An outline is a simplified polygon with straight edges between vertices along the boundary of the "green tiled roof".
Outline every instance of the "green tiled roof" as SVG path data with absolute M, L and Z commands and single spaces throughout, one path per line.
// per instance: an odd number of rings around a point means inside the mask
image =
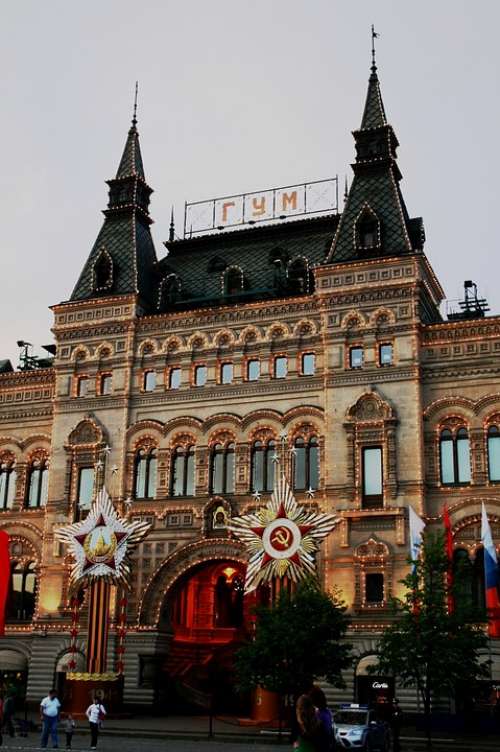
M 127 139 L 121 160 L 117 171 L 116 178 L 122 178 L 132 176 L 137 176 L 145 180 L 144 170 L 139 142 L 139 137 L 137 129 L 134 124 L 129 130 Z
M 386 116 L 382 99 L 378 77 L 376 73 L 376 68 L 372 68 L 372 72 L 369 79 L 367 94 L 360 130 L 382 127 L 387 124 Z
M 298 258 L 306 258 L 310 268 L 323 263 L 330 247 L 339 219 L 338 215 L 329 215 L 310 219 L 286 221 L 278 224 L 220 233 L 166 243 L 169 253 L 158 265 L 159 279 L 171 273 L 176 273 L 182 282 L 182 300 L 201 299 L 213 300 L 221 296 L 223 268 L 216 271 L 209 271 L 215 258 L 225 266 L 239 266 L 243 272 L 247 291 L 266 297 L 277 295 L 274 284 L 275 272 L 272 258 L 277 254 L 291 262 Z

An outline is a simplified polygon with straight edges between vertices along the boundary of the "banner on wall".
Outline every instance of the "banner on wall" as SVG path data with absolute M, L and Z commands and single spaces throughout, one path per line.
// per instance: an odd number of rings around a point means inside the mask
M 9 536 L 4 530 L 0 530 L 0 636 L 3 636 L 5 632 L 5 615 L 7 600 L 9 592 L 10 578 Z

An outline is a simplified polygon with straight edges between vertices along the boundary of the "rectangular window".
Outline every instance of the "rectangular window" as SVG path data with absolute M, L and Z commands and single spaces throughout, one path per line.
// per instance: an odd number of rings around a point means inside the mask
M 315 374 L 315 353 L 306 353 L 302 355 L 302 375 L 307 376 L 311 376 Z
M 83 467 L 79 469 L 78 486 L 78 491 L 77 502 L 80 509 L 90 509 L 93 494 L 94 482 L 94 476 L 95 472 L 93 467 Z
M 351 368 L 361 368 L 363 365 L 363 348 L 359 346 L 351 347 L 349 353 L 349 364 Z
M 362 474 L 363 484 L 362 488 L 363 500 L 363 507 L 366 508 L 381 506 L 383 498 L 382 448 L 378 447 L 369 447 L 362 450 Z
M 179 389 L 181 382 L 181 368 L 177 367 L 171 369 L 169 375 L 169 389 Z
M 380 345 L 379 350 L 379 364 L 382 366 L 387 366 L 392 365 L 393 361 L 393 345 L 390 343 L 385 343 Z
M 492 429 L 490 429 L 490 433 L 488 439 L 488 458 L 489 480 L 493 482 L 497 482 L 500 481 L 500 435 L 496 433 L 492 433 Z
M 154 390 L 156 386 L 156 372 L 151 370 L 144 372 L 143 387 L 143 391 L 149 392 Z
M 467 437 L 463 438 L 457 437 L 456 444 L 457 449 L 458 477 L 458 483 L 470 483 L 471 481 L 470 446 L 469 440 Z
M 86 396 L 88 391 L 88 378 L 86 377 L 79 377 L 77 383 L 77 396 L 80 397 Z
M 233 363 L 224 363 L 221 367 L 221 384 L 228 384 L 232 383 L 233 379 Z
M 205 385 L 207 380 L 207 367 L 203 365 L 195 366 L 195 386 L 200 387 Z
M 450 437 L 450 440 L 445 440 L 441 439 L 440 444 L 440 457 L 441 479 L 442 484 L 453 484 L 455 481 L 455 472 L 454 451 L 453 442 Z
M 100 395 L 107 395 L 111 393 L 112 389 L 112 374 L 103 374 L 100 379 Z
M 260 360 L 256 359 L 248 360 L 247 369 L 247 377 L 248 381 L 254 381 L 259 380 L 260 376 Z
M 383 603 L 384 599 L 384 577 L 382 573 L 370 573 L 365 575 L 365 600 L 367 604 Z
M 287 365 L 287 356 L 277 356 L 274 361 L 274 378 L 286 378 L 288 370 Z

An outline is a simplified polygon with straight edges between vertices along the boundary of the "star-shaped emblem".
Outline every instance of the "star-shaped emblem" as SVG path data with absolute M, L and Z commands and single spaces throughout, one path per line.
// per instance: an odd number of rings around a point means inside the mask
M 249 556 L 245 584 L 246 592 L 254 590 L 259 584 L 275 577 L 289 576 L 293 581 L 297 581 L 315 573 L 315 555 L 319 547 L 319 543 L 328 535 L 340 519 L 331 514 L 308 511 L 298 506 L 286 478 L 283 474 L 279 479 L 270 500 L 267 505 L 256 512 L 232 519 L 228 528 L 246 545 Z
M 129 522 L 124 518 L 119 517 L 106 490 L 103 488 L 97 496 L 88 515 L 84 520 L 56 530 L 56 537 L 67 544 L 74 558 L 71 574 L 71 579 L 73 584 L 83 579 L 104 578 L 114 582 L 126 583 L 130 570 L 128 560 L 129 553 L 146 535 L 150 528 L 149 524 L 141 521 Z

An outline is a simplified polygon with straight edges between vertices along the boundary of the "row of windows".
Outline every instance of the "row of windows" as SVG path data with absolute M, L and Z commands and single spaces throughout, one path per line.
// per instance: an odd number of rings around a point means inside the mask
M 319 447 L 317 438 L 313 437 L 307 442 L 300 437 L 295 440 L 293 451 L 293 485 L 296 490 L 317 489 L 319 485 Z M 217 443 L 212 448 L 210 458 L 210 494 L 229 494 L 235 492 L 235 445 L 231 442 L 226 444 Z M 254 443 L 251 452 L 251 492 L 273 492 L 276 460 L 278 459 L 276 442 L 272 440 L 265 444 L 259 440 Z M 193 496 L 195 491 L 195 446 L 173 448 L 172 454 L 170 492 L 170 496 Z M 157 461 L 156 450 L 140 449 L 136 458 L 134 480 L 134 498 L 154 498 L 156 494 L 157 474 Z
M 300 375 L 305 376 L 311 376 L 315 374 L 316 366 L 314 352 L 302 353 Z M 273 358 L 273 377 L 277 379 L 286 378 L 288 374 L 288 357 L 281 355 Z M 364 350 L 362 346 L 354 346 L 349 349 L 349 368 L 362 368 L 364 363 Z M 246 381 L 256 381 L 260 379 L 261 373 L 261 359 L 251 359 L 246 362 Z M 219 371 L 219 384 L 231 384 L 234 379 L 234 363 L 229 361 L 220 364 Z M 379 366 L 390 366 L 393 362 L 393 345 L 389 343 L 381 343 L 379 347 Z M 208 367 L 203 364 L 193 366 L 193 385 L 200 388 L 206 384 L 208 376 Z M 112 390 L 112 375 L 108 373 L 98 375 L 97 388 L 98 395 L 109 395 Z M 155 390 L 157 382 L 157 374 L 155 370 L 149 369 L 143 373 L 142 390 L 147 392 Z M 180 388 L 182 371 L 181 367 L 173 367 L 169 369 L 168 380 L 168 388 L 174 390 Z M 91 377 L 85 376 L 78 377 L 75 393 L 79 398 L 87 395 Z
M 393 347 L 392 343 L 381 343 L 378 348 L 378 364 L 381 366 L 389 366 L 393 364 Z M 349 348 L 349 364 L 350 368 L 362 368 L 364 364 L 364 347 L 357 345 Z
M 273 377 L 278 379 L 288 377 L 288 356 L 276 356 L 273 361 Z M 315 374 L 315 353 L 304 353 L 301 357 L 301 376 L 311 376 Z M 259 381 L 261 374 L 261 361 L 257 359 L 251 359 L 246 362 L 246 381 Z M 231 384 L 234 379 L 234 364 L 230 362 L 222 362 L 219 368 L 219 384 Z M 206 384 L 208 376 L 208 367 L 203 364 L 193 366 L 193 385 L 200 388 Z M 156 388 L 157 378 L 156 371 L 151 370 L 144 371 L 142 387 L 143 391 L 152 391 Z M 173 367 L 169 370 L 168 383 L 168 389 L 178 389 L 181 385 L 181 377 L 182 371 L 180 367 Z
M 449 429 L 443 429 L 440 434 L 439 446 L 440 450 L 440 480 L 443 485 L 462 485 L 471 483 L 471 467 L 470 444 L 468 432 L 465 427 L 461 427 L 454 433 Z M 487 439 L 488 479 L 492 482 L 500 482 L 500 431 L 498 426 L 493 425 L 488 428 Z
M 470 443 L 467 428 L 461 427 L 453 434 L 450 429 L 444 429 L 440 435 L 440 476 L 442 485 L 459 485 L 471 483 Z M 293 448 L 293 485 L 296 490 L 315 489 L 319 488 L 319 447 L 317 438 L 313 437 L 306 441 L 300 437 L 295 440 Z M 367 508 L 380 506 L 383 501 L 383 465 L 382 448 L 370 446 L 362 449 L 362 490 L 363 506 Z M 266 443 L 255 441 L 251 450 L 251 492 L 272 492 L 274 485 L 274 469 L 278 455 L 276 442 L 271 440 Z M 217 443 L 212 449 L 210 459 L 210 493 L 234 493 L 234 443 L 223 444 Z M 172 453 L 170 496 L 193 496 L 195 488 L 195 461 L 194 446 L 175 448 Z M 154 498 L 156 494 L 157 478 L 157 459 L 155 450 L 140 449 L 136 457 L 134 476 L 134 498 Z M 48 464 L 46 460 L 35 460 L 29 468 L 25 507 L 38 508 L 46 505 L 48 493 Z M 488 475 L 490 482 L 500 482 L 500 428 L 494 425 L 489 427 L 487 435 Z M 0 468 L 0 509 L 11 509 L 14 503 L 17 474 L 14 466 L 3 464 Z M 89 508 L 93 495 L 95 471 L 93 467 L 84 467 L 79 470 L 77 496 L 79 507 Z
M 97 391 L 98 395 L 103 396 L 111 394 L 112 388 L 112 374 L 107 373 L 105 374 L 99 374 L 97 381 Z M 89 386 L 91 379 L 87 376 L 81 376 L 77 378 L 76 387 L 76 396 L 81 397 L 87 396 Z
M 46 460 L 36 460 L 31 465 L 28 472 L 28 478 L 27 491 L 25 499 L 25 506 L 28 508 L 38 508 L 46 505 L 48 494 L 48 465 Z M 14 465 L 2 465 L 0 468 L 0 509 L 10 509 L 13 507 L 16 489 L 17 474 Z

